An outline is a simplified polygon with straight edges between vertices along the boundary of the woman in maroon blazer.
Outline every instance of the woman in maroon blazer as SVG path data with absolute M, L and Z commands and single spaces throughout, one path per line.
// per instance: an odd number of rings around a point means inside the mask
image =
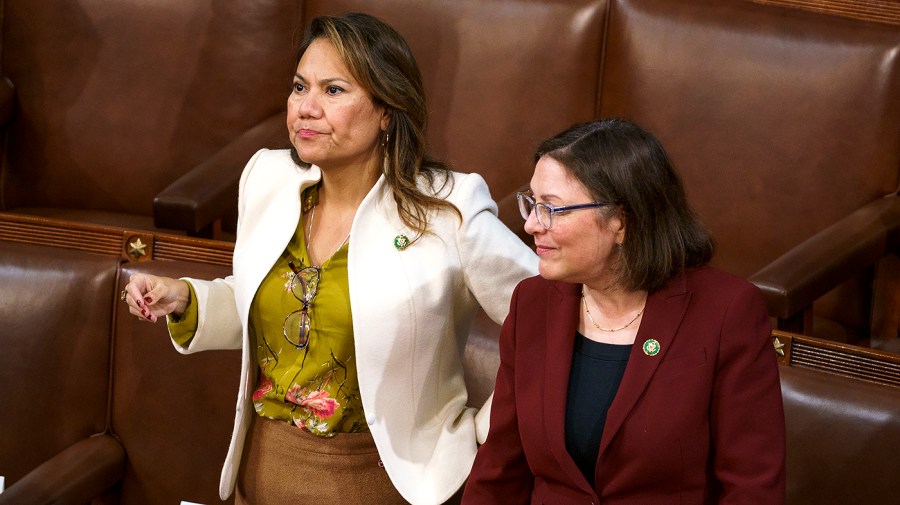
M 518 194 L 526 231 L 534 236 L 541 274 L 518 285 L 500 336 L 500 361 L 488 439 L 480 448 L 462 500 L 464 504 L 780 504 L 784 502 L 784 419 L 775 353 L 770 340 L 770 327 L 762 295 L 751 283 L 706 266 L 713 253 L 712 239 L 687 206 L 683 187 L 659 141 L 639 127 L 623 120 L 603 120 L 575 126 L 544 142 L 538 149 L 530 192 Z

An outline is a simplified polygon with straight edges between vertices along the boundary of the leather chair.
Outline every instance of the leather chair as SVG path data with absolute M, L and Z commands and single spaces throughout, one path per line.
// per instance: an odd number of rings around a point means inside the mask
M 283 111 L 291 70 L 294 32 L 300 17 L 300 1 L 273 0 L 197 2 L 93 2 L 82 0 L 9 0 L 2 3 L 3 30 L 0 39 L 0 69 L 16 90 L 10 93 L 8 84 L 0 83 L 0 124 L 6 139 L 0 170 L 0 210 L 153 230 L 153 198 L 193 168 L 225 163 L 238 173 L 255 149 L 285 145 L 286 134 L 272 139 L 257 128 Z M 215 216 L 203 223 L 159 219 L 158 226 L 198 234 L 209 232 Z M 237 187 L 233 187 L 225 214 L 235 215 Z M 206 192 L 218 181 L 206 180 Z
M 896 252 L 895 238 L 900 220 L 900 202 L 895 195 L 900 165 L 900 29 L 895 25 L 864 21 L 741 0 L 613 0 L 610 7 L 598 116 L 622 116 L 640 123 L 663 141 L 683 179 L 691 203 L 719 241 L 714 264 L 758 283 L 768 297 L 770 311 L 781 328 L 853 343 L 871 335 L 873 287 L 881 281 L 873 269 L 879 257 Z M 900 313 L 897 303 L 885 310 Z M 818 317 L 812 326 L 811 306 Z
M 900 448 L 900 355 L 878 350 L 837 343 L 811 337 L 775 331 L 773 337 L 781 356 L 779 370 L 785 413 L 787 444 L 786 472 L 787 476 L 787 505 L 797 505 L 833 503 L 845 505 L 882 505 L 895 504 L 900 493 L 900 481 L 896 477 L 896 457 Z
M 140 503 L 177 504 L 183 501 L 208 504 L 223 503 L 218 496 L 219 480 L 231 435 L 240 374 L 240 350 L 211 351 L 182 356 L 173 348 L 163 323 L 146 324 L 129 315 L 123 303 L 117 303 L 112 368 L 111 431 L 120 442 L 127 456 L 123 477 L 117 487 L 119 503 Z M 230 273 L 231 268 L 178 261 L 148 261 L 123 264 L 119 289 L 123 288 L 132 273 L 142 272 L 173 277 L 185 275 L 202 278 L 222 277 Z M 225 503 L 234 503 L 232 497 Z
M 0 438 L 0 472 L 9 488 L 0 495 L 1 504 L 75 503 L 116 504 L 141 503 L 218 503 L 218 481 L 231 433 L 240 372 L 240 350 L 212 351 L 182 356 L 171 345 L 164 324 L 146 324 L 131 316 L 117 296 L 133 273 L 210 278 L 227 276 L 230 248 L 227 243 L 0 213 L 0 299 L 10 303 L 0 303 L 0 345 L 7 352 L 0 354 L 0 397 L 7 408 L 0 409 L 0 433 L 16 435 Z M 498 361 L 496 324 L 479 311 L 465 350 L 466 383 L 470 391 L 469 406 L 480 407 L 492 392 Z M 134 253 L 135 236 L 143 238 L 142 256 Z
M 218 503 L 218 481 L 231 433 L 240 371 L 240 351 L 215 351 L 182 356 L 171 345 L 164 323 L 148 324 L 131 317 L 118 295 L 133 272 L 172 276 L 220 277 L 229 274 L 230 246 L 226 243 L 0 213 L 0 338 L 0 394 L 4 407 L 0 411 L 0 471 L 9 489 L 0 494 L 0 504 L 73 503 L 118 504 L 139 503 Z M 134 236 L 143 238 L 142 255 L 133 254 Z
M 0 495 L 0 504 L 77 503 L 217 503 L 217 481 L 231 429 L 239 363 L 239 351 L 212 351 L 182 357 L 172 348 L 162 324 L 144 324 L 129 316 L 117 295 L 131 273 L 139 271 L 167 275 L 221 276 L 229 271 L 224 243 L 157 235 L 146 240 L 145 256 L 120 263 L 119 248 L 127 255 L 134 231 L 79 226 L 74 234 L 50 220 L 33 221 L 0 212 L 0 301 L 0 342 L 6 352 L 0 354 L 0 395 L 6 408 L 0 410 L 0 432 L 15 434 L 0 439 L 0 475 L 6 475 L 9 488 Z M 787 425 L 788 504 L 799 505 L 837 502 L 870 505 L 895 503 L 900 483 L 892 477 L 900 427 L 900 355 L 775 331 Z M 470 390 L 469 404 L 478 407 L 492 390 L 498 359 L 497 326 L 481 314 L 475 320 L 465 351 L 466 383 Z
M 108 424 L 109 368 L 111 356 L 109 329 L 112 323 L 110 293 L 115 287 L 119 256 L 83 253 L 69 249 L 0 241 L 0 355 L 0 473 L 9 485 L 19 480 L 35 467 L 73 445 L 105 430 Z M 122 451 L 101 444 L 99 450 L 109 456 L 111 474 L 115 474 L 117 457 L 120 471 L 124 456 Z
M 896 456 L 900 447 L 900 395 L 897 390 L 886 386 L 846 380 L 836 376 L 792 367 L 780 367 L 782 390 L 784 400 L 788 445 L 787 462 L 789 505 L 837 503 L 845 505 L 887 505 L 895 503 L 900 489 L 896 476 Z
M 834 332 L 835 324 L 820 317 L 813 318 L 813 302 L 841 282 L 862 271 L 861 277 L 868 292 L 863 292 L 856 298 L 844 297 L 851 304 L 863 304 L 860 308 L 870 313 L 869 328 L 863 328 L 854 334 L 863 334 L 855 343 L 900 354 L 900 341 L 897 337 L 900 326 L 900 259 L 895 255 L 900 249 L 900 200 L 896 194 L 891 194 L 867 204 L 807 239 L 753 275 L 750 280 L 760 287 L 768 299 L 770 313 L 778 317 L 782 328 L 808 328 L 814 324 L 817 331 L 824 325 L 823 334 L 839 341 L 854 341 L 843 331 Z
M 597 98 L 597 81 L 607 0 L 569 0 L 558 2 L 460 0 L 452 2 L 396 0 L 306 0 L 303 11 L 303 25 L 318 15 L 362 11 L 382 18 L 399 31 L 410 44 L 423 75 L 429 112 L 428 138 L 434 155 L 451 162 L 456 170 L 479 173 L 486 179 L 494 199 L 500 202 L 500 218 L 531 244 L 523 229 L 513 193 L 530 180 L 533 167 L 531 157 L 539 141 L 576 122 L 590 120 Z M 233 203 L 233 194 L 220 191 L 203 195 L 202 188 L 213 180 L 218 187 L 236 186 L 240 171 L 223 164 L 200 167 L 203 175 L 190 173 L 156 202 L 157 215 L 177 215 L 200 224 Z M 210 209 L 204 215 L 191 209 Z M 166 220 L 166 226 L 176 226 L 176 222 Z

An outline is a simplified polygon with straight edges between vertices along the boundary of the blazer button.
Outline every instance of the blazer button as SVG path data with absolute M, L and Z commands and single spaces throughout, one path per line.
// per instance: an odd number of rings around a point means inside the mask
M 371 426 L 375 424 L 376 420 L 375 416 L 371 414 L 366 416 L 366 421 L 369 426 Z

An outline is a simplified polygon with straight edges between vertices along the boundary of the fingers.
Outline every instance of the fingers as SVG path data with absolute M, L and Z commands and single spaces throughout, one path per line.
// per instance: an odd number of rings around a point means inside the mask
M 165 279 L 147 274 L 135 273 L 130 278 L 121 295 L 121 299 L 129 306 L 129 312 L 140 319 L 149 322 L 156 322 L 159 315 L 164 315 L 164 313 L 158 315 L 159 310 L 154 310 L 153 305 L 158 299 L 160 288 L 158 287 L 163 286 L 162 291 L 165 292 Z
M 164 303 L 171 298 L 172 286 L 172 279 L 158 277 L 153 279 L 154 282 L 149 286 L 149 290 L 143 292 L 143 301 L 146 305 L 151 306 L 162 303 Z
M 140 320 L 147 322 L 156 322 L 157 317 L 150 312 L 146 307 L 142 308 L 138 308 L 130 304 L 129 305 L 129 312 Z
M 132 274 L 124 290 L 125 294 L 124 300 L 131 306 L 142 307 L 144 300 L 144 293 L 150 290 L 153 283 L 152 277 L 145 274 Z
M 150 311 L 148 307 L 143 301 L 141 293 L 130 284 L 121 292 L 124 295 L 123 300 L 129 307 L 129 312 L 140 319 L 151 322 L 155 322 L 156 318 Z

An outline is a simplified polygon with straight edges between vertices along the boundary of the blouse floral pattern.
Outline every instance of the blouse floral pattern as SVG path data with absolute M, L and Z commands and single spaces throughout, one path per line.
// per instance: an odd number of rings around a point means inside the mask
M 296 268 L 310 265 L 301 220 L 294 237 L 262 283 L 251 305 L 250 320 L 251 339 L 255 339 L 256 360 L 259 366 L 257 385 L 252 397 L 257 413 L 262 416 L 285 421 L 319 436 L 331 436 L 337 433 L 368 431 L 360 397 L 356 368 L 347 271 L 347 245 L 342 246 L 332 257 L 320 265 L 319 282 L 307 309 L 309 316 L 309 344 L 303 348 L 296 347 L 297 340 L 286 336 L 285 322 L 288 315 L 302 308 L 303 304 L 291 291 L 291 279 Z

